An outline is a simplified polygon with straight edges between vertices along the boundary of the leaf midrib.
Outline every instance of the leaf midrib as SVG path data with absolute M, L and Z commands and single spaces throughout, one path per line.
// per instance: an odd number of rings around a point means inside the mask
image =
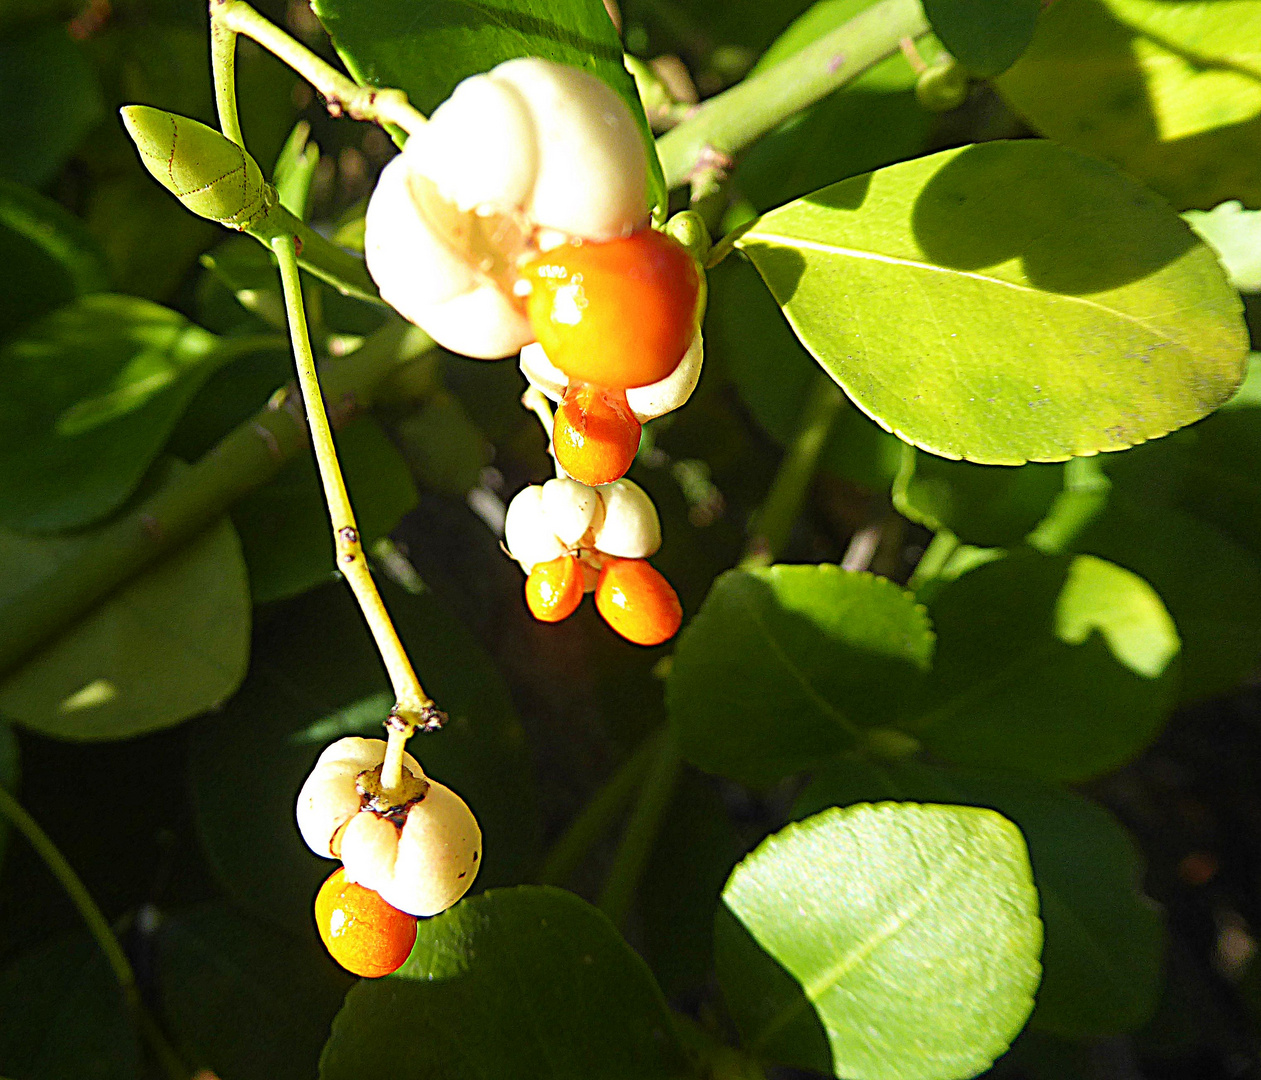
M 808 250 L 861 260 L 872 261 L 924 271 L 947 274 L 1043 297 L 1053 298 L 1089 307 L 1133 324 L 1152 334 L 1160 340 L 1184 349 L 1190 349 L 1183 341 L 1150 324 L 1148 320 L 1075 294 L 1051 292 L 1027 285 L 988 275 L 856 248 L 847 247 L 767 232 L 751 231 L 740 237 L 736 245 L 743 248 L 751 241 L 761 241 L 771 246 Z

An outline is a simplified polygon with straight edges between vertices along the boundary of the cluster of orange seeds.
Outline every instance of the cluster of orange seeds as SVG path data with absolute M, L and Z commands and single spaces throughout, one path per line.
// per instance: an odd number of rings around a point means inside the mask
M 641 425 L 628 404 L 625 391 L 663 381 L 678 367 L 693 339 L 701 285 L 700 270 L 691 255 L 672 237 L 645 227 L 628 236 L 604 242 L 571 242 L 534 257 L 522 269 L 526 313 L 536 338 L 548 358 L 570 381 L 555 417 L 553 447 L 560 466 L 574 479 L 592 486 L 610 483 L 625 474 L 638 448 Z

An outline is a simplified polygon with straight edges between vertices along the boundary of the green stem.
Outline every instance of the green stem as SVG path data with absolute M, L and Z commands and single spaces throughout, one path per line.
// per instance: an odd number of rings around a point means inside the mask
M 237 34 L 220 20 L 212 17 L 210 26 L 212 75 L 218 116 L 221 130 L 225 137 L 244 149 L 245 145 L 240 125 L 235 90 L 235 58 Z
M 295 236 L 275 238 L 271 246 L 278 260 L 297 376 L 306 412 L 311 440 L 332 527 L 337 567 L 347 581 L 367 623 L 390 679 L 397 702 L 392 714 L 403 723 L 391 726 L 381 782 L 386 793 L 398 789 L 402 778 L 403 747 L 415 726 L 425 723 L 433 714 L 433 701 L 422 688 L 373 579 L 362 545 L 360 535 L 339 463 L 312 352 L 304 307 Z
M 843 394 L 827 374 L 819 370 L 815 375 L 798 429 L 780 465 L 767 496 L 759 508 L 752 523 L 752 535 L 741 564 L 745 568 L 768 565 L 779 556 L 799 515 L 818 465 L 820 455 L 844 402 Z
M 8 791 L 0 784 L 0 812 L 27 840 L 65 891 L 92 936 L 102 951 L 120 987 L 128 1011 L 167 1073 L 174 1080 L 186 1080 L 190 1072 L 179 1059 L 144 1006 L 133 968 L 113 930 L 81 879 L 47 834 Z
M 598 905 L 615 925 L 621 926 L 625 919 L 669 805 L 682 767 L 682 759 L 672 730 L 667 725 L 657 746 L 651 769 L 643 783 L 637 801 L 622 838 Z
M 352 118 L 396 127 L 410 134 L 426 124 L 426 118 L 410 104 L 405 94 L 398 90 L 359 85 L 268 20 L 243 0 L 210 0 L 211 24 L 217 23 L 233 34 L 244 34 L 271 52 L 305 78 L 324 98 L 331 113 L 336 116 L 344 113 Z
M 303 268 L 341 293 L 385 307 L 362 259 L 341 248 L 314 230 L 285 208 L 277 200 L 264 217 L 248 230 L 250 234 L 270 249 L 275 240 L 295 235 L 299 242 L 299 263 Z
M 917 594 L 920 599 L 925 599 L 933 583 L 937 581 L 950 558 L 958 548 L 960 544 L 958 537 L 948 530 L 943 529 L 936 533 L 915 568 L 907 584 L 907 588 Z
M 592 798 L 573 820 L 567 830 L 551 848 L 537 876 L 538 883 L 562 886 L 567 883 L 590 849 L 610 827 L 613 819 L 629 800 L 646 775 L 659 750 L 665 731 L 663 727 L 645 739 Z
M 897 51 L 902 37 L 917 38 L 930 29 L 918 0 L 882 0 L 783 61 L 713 97 L 688 118 L 656 141 L 669 189 L 689 182 L 694 174 L 725 161 L 788 118 L 861 75 L 866 70 Z
M 0 602 L 0 676 L 6 675 L 127 581 L 219 520 L 237 499 L 273 478 L 308 442 L 302 414 L 291 406 L 291 395 L 281 391 L 269 404 L 226 436 L 219 444 L 151 497 L 93 532 L 74 556 L 44 578 Z M 326 397 L 337 404 L 337 419 L 344 421 L 371 401 L 373 389 L 400 364 L 433 346 L 422 332 L 396 319 L 368 339 L 356 353 L 327 365 L 323 377 Z

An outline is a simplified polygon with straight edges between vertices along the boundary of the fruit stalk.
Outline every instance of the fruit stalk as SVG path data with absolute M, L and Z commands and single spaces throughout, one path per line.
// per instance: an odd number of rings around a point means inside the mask
M 276 237 L 270 245 L 278 260 L 299 386 L 304 402 L 311 439 L 333 531 L 337 565 L 350 586 L 372 634 L 394 690 L 396 703 L 392 716 L 402 723 L 390 725 L 389 747 L 393 754 L 388 757 L 381 781 L 386 791 L 396 790 L 400 782 L 402 745 L 415 727 L 427 723 L 435 713 L 432 699 L 424 692 L 372 578 L 339 463 L 316 370 L 308 332 L 300 281 L 295 236 Z

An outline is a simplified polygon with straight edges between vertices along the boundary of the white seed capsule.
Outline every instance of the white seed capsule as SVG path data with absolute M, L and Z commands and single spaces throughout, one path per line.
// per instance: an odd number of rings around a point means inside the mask
M 388 903 L 402 911 L 422 917 L 434 916 L 454 904 L 471 887 L 481 863 L 481 832 L 474 816 L 460 797 L 444 785 L 431 781 L 424 796 L 409 808 L 401 828 L 369 811 L 361 812 L 347 824 L 340 843 L 347 878 L 377 892 Z
M 386 167 L 368 206 L 364 256 L 385 300 L 451 350 L 489 359 L 513 354 L 534 337 L 512 296 L 518 263 L 547 237 L 550 244 L 570 239 L 609 240 L 645 226 L 648 216 L 647 157 L 641 135 L 627 106 L 603 81 L 581 70 L 536 58 L 517 58 L 463 82 L 435 112 L 429 123 L 410 137 L 403 152 Z
M 703 357 L 703 341 L 699 329 L 678 367 L 665 378 L 655 383 L 626 390 L 627 402 L 636 418 L 643 423 L 677 409 L 687 401 L 699 382 Z M 539 344 L 533 342 L 521 349 L 519 368 L 531 384 L 555 403 L 562 401 L 570 378 L 550 361 Z
M 542 487 L 541 503 L 547 525 L 561 542 L 569 547 L 576 546 L 591 526 L 602 505 L 601 497 L 597 490 L 566 477 L 547 481 Z
M 509 505 L 505 519 L 504 538 L 509 552 L 527 574 L 539 563 L 547 562 L 565 555 L 568 546 L 556 535 L 549 522 L 543 499 L 543 485 L 531 485 L 518 492 Z
M 384 761 L 386 744 L 384 740 L 348 737 L 331 744 L 323 751 L 300 791 L 297 802 L 297 823 L 302 837 L 314 853 L 326 858 L 338 857 L 339 832 L 362 808 L 362 797 L 355 784 L 361 773 L 379 767 Z M 404 767 L 415 777 L 424 778 L 423 770 L 413 756 L 404 753 Z
M 605 510 L 603 521 L 593 533 L 592 544 L 600 553 L 621 558 L 646 558 L 654 554 L 661 546 L 661 530 L 659 517 L 654 504 L 646 492 L 632 481 L 624 478 L 598 488 Z

